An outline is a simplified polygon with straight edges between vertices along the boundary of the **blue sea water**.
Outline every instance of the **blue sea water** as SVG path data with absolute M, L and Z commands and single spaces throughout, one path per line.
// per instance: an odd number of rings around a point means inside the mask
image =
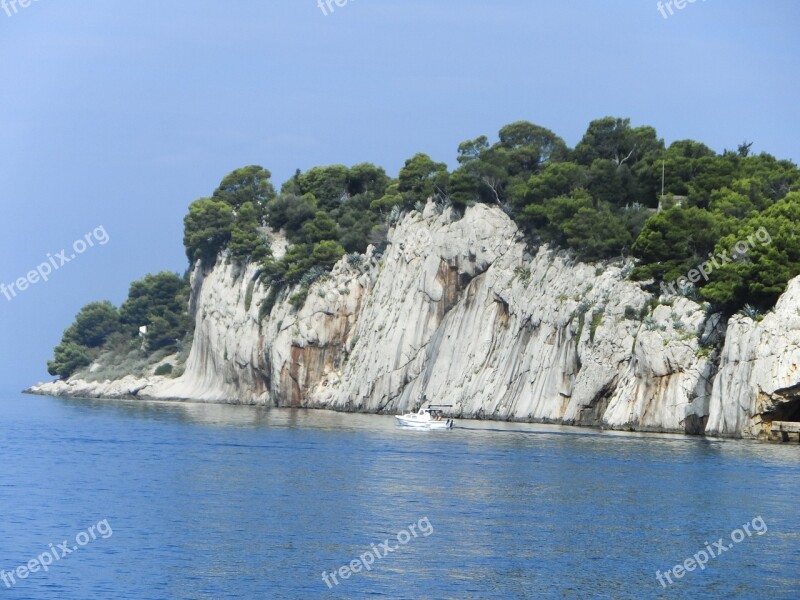
M 552 426 L 461 421 L 453 431 L 411 431 L 398 428 L 391 417 L 297 410 L 177 403 L 59 399 L 7 394 L 0 396 L 0 512 L 0 568 L 7 574 L 65 541 L 76 550 L 9 586 L 0 580 L 0 597 L 12 599 L 431 598 L 795 598 L 800 590 L 800 445 L 608 432 Z M 664 588 L 655 577 L 721 538 L 732 548 Z M 328 589 L 321 574 L 334 572 L 388 539 L 397 549 Z M 761 516 L 767 531 L 731 543 L 731 532 Z

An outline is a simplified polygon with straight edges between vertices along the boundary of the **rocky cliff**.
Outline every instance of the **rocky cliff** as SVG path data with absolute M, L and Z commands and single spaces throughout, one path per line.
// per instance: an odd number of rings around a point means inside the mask
M 552 422 L 651 431 L 667 431 L 753 437 L 761 434 L 772 419 L 800 419 L 800 278 L 793 280 L 775 309 L 759 322 L 737 315 L 727 322 L 684 297 L 655 299 L 626 277 L 630 264 L 592 265 L 575 262 L 565 253 L 544 248 L 530 256 L 513 222 L 499 209 L 485 205 L 472 206 L 461 219 L 428 203 L 423 213 L 411 212 L 391 231 L 386 251 L 342 259 L 328 277 L 314 284 L 304 305 L 298 311 L 286 300 L 277 303 L 269 318 L 259 319 L 259 305 L 269 290 L 256 280 L 257 267 L 232 264 L 221 257 L 212 270 L 197 267 L 192 276 L 192 310 L 196 320 L 194 341 L 183 377 L 172 379 L 154 378 L 90 384 L 77 380 L 35 386 L 33 392 L 63 395 L 130 396 L 329 408 L 348 411 L 395 412 L 411 409 L 423 395 L 439 404 L 451 404 L 450 414 L 459 417 Z

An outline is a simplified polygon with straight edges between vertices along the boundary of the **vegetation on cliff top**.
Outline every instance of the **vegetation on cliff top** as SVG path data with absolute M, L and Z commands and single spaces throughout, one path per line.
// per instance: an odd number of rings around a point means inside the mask
M 345 253 L 363 253 L 370 243 L 381 246 L 389 228 L 404 212 L 422 206 L 429 198 L 458 215 L 475 202 L 500 206 L 518 225 L 532 246 L 547 243 L 570 250 L 579 260 L 592 261 L 632 257 L 639 259 L 631 275 L 656 292 L 660 283 L 680 279 L 714 256 L 736 257 L 717 266 L 707 278 L 676 288 L 678 292 L 711 302 L 714 307 L 731 313 L 747 304 L 761 311 L 771 307 L 792 277 L 800 274 L 800 247 L 795 236 L 800 217 L 800 172 L 794 164 L 765 154 L 752 155 L 748 142 L 720 155 L 698 141 L 682 140 L 666 146 L 651 126 L 633 127 L 628 119 L 607 117 L 592 121 L 580 142 L 572 149 L 554 132 L 532 123 L 518 122 L 502 127 L 494 144 L 485 135 L 461 143 L 457 150 L 457 167 L 453 170 L 421 153 L 409 158 L 395 179 L 373 164 L 323 166 L 296 172 L 276 193 L 269 171 L 259 166 L 246 166 L 227 175 L 211 196 L 193 202 L 185 219 L 184 243 L 190 263 L 213 264 L 224 249 L 230 260 L 261 263 L 260 278 L 271 287 L 261 314 L 268 314 L 275 301 L 298 283 L 302 292 L 293 296 L 293 304 L 300 304 L 310 284 L 329 270 Z M 188 332 L 186 281 L 173 275 L 172 288 L 163 274 L 144 279 L 119 311 L 107 303 L 93 303 L 83 308 L 59 345 L 50 372 L 65 377 L 89 363 L 103 345 L 122 336 L 135 340 L 140 324 L 149 326 L 147 344 L 150 350 L 172 346 Z M 283 230 L 290 245 L 286 253 L 277 259 L 269 246 L 269 230 Z M 734 252 L 735 245 L 760 230 L 768 232 L 769 244 L 751 245 L 746 252 Z M 133 312 L 131 305 L 153 307 Z
M 74 322 L 64 333 L 61 342 L 54 348 L 54 359 L 47 363 L 50 374 L 66 378 L 78 370 L 89 365 L 105 352 L 109 363 L 122 362 L 130 358 L 139 358 L 146 364 L 148 358 L 176 351 L 185 340 L 191 327 L 188 311 L 189 289 L 187 279 L 170 272 L 153 274 L 131 284 L 127 300 L 118 309 L 109 302 L 95 302 L 82 307 Z M 140 327 L 146 327 L 146 334 L 140 333 Z

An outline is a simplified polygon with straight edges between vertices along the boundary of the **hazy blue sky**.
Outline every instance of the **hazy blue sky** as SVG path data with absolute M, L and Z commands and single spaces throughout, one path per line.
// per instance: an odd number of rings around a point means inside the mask
M 0 197 L 2 212 L 0 282 L 11 283 L 100 225 L 108 232 L 108 244 L 95 246 L 10 301 L 0 294 L 0 387 L 18 388 L 48 378 L 44 364 L 80 306 L 100 298 L 120 303 L 133 279 L 161 270 L 184 271 L 187 265 L 182 246 L 182 219 L 191 200 L 210 194 L 224 175 L 236 167 L 260 163 L 271 170 L 277 187 L 298 168 L 334 163 L 375 162 L 395 175 L 405 159 L 420 150 L 452 166 L 459 141 L 482 134 L 493 136 L 504 123 L 524 119 L 549 127 L 574 146 L 592 119 L 608 115 L 630 117 L 635 125 L 653 125 L 667 142 L 692 137 L 720 151 L 750 139 L 755 149 L 797 162 L 800 158 L 800 41 L 796 34 L 800 5 L 794 0 L 697 0 L 665 20 L 653 1 L 419 0 L 352 0 L 325 17 L 314 0 L 250 0 L 162 2 L 39 0 L 9 16 L 0 7 Z

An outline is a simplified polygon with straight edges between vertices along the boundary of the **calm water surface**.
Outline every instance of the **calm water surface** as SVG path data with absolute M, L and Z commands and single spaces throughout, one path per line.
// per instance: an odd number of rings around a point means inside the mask
M 398 429 L 391 417 L 179 403 L 117 402 L 41 398 L 9 394 L 1 395 L 0 568 L 8 573 L 67 539 L 74 547 L 77 534 L 106 519 L 112 533 L 90 541 L 43 571 L 32 573 L 9 588 L 0 580 L 0 596 L 11 599 L 88 598 L 120 599 L 317 598 L 795 598 L 800 590 L 800 444 L 777 445 L 659 435 L 623 434 L 561 427 L 462 421 L 453 431 L 421 432 Z M 654 577 L 721 538 L 728 544 L 733 530 L 761 515 L 769 531 L 746 539 L 664 590 Z M 329 590 L 320 574 L 340 568 L 382 542 L 426 518 L 432 527 L 371 566 Z

